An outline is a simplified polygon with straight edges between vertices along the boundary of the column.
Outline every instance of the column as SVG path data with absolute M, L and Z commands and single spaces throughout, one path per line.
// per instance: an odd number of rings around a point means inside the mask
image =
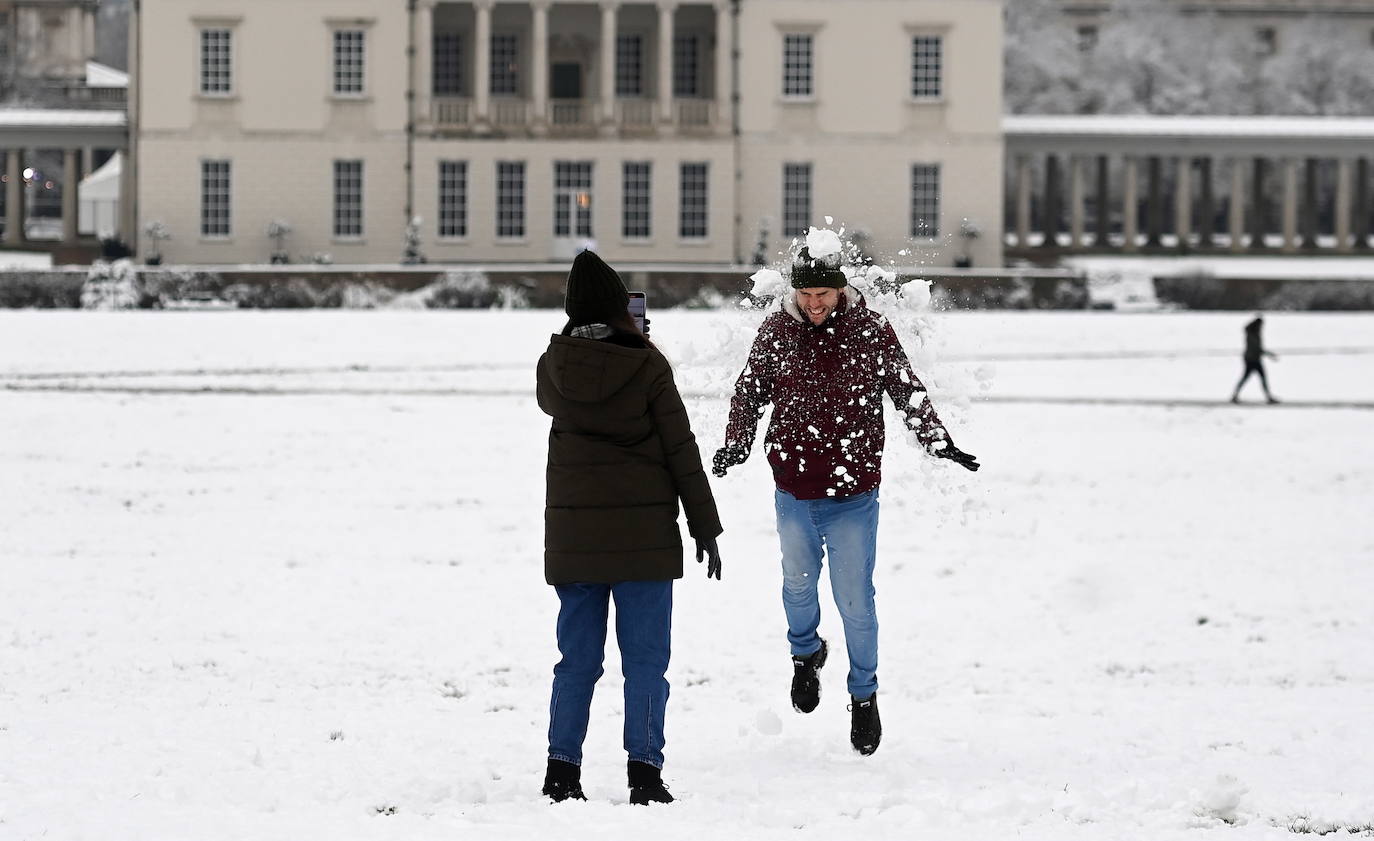
M 715 82 L 716 120 L 717 134 L 727 135 L 732 133 L 734 121 L 732 81 L 732 59 L 735 47 L 734 43 L 731 11 L 729 2 L 717 2 L 715 6 L 716 24 Z
M 1369 159 L 1361 156 L 1356 163 L 1355 202 L 1354 226 L 1355 240 L 1354 245 L 1357 250 L 1364 250 L 1368 248 L 1371 223 L 1370 190 L 1370 178 Z
M 490 77 L 491 61 L 490 56 L 493 0 L 474 0 L 475 13 L 474 86 L 474 122 L 480 126 L 490 126 Z
M 1208 155 L 1198 160 L 1200 185 L 1201 189 L 1199 215 L 1199 246 L 1204 248 L 1211 247 L 1214 242 L 1216 205 L 1213 180 L 1213 159 Z
M 1147 245 L 1154 247 L 1161 247 L 1164 227 L 1164 197 L 1162 165 L 1163 161 L 1161 157 L 1152 155 L 1147 158 L 1147 188 L 1148 192 L 1147 203 L 1148 214 L 1147 223 Z
M 600 89 L 601 95 L 601 106 L 600 121 L 603 126 L 613 126 L 615 122 L 616 93 L 615 88 L 615 58 L 616 48 L 618 0 L 603 0 L 601 4 L 601 48 L 600 53 L 601 75 Z
M 1101 250 L 1110 246 L 1110 158 L 1106 155 L 1099 155 L 1096 161 L 1096 212 L 1094 245 Z
M 658 83 L 659 117 L 661 124 L 670 125 L 674 122 L 674 111 L 672 79 L 675 2 L 659 2 L 658 7 L 659 18 L 658 37 Z
M 1265 239 L 1268 217 L 1265 194 L 1265 186 L 1267 171 L 1266 159 L 1257 157 L 1253 159 L 1252 166 L 1253 173 L 1250 186 L 1251 190 L 1251 213 L 1250 224 L 1251 234 L 1250 249 L 1259 250 L 1266 248 Z
M 532 110 L 532 128 L 536 134 L 541 134 L 546 130 L 549 120 L 549 52 L 548 23 L 550 4 L 547 0 L 534 0 L 531 4 L 532 23 L 531 46 L 532 57 L 531 80 Z
M 1245 177 L 1243 161 L 1239 159 L 1232 159 L 1230 163 L 1231 167 L 1231 190 L 1229 202 L 1229 223 L 1231 242 L 1231 250 L 1236 253 L 1242 252 L 1245 247 Z
M 5 185 L 6 195 L 6 225 L 4 242 L 11 245 L 17 245 L 24 241 L 23 223 L 24 219 L 23 204 L 23 150 L 18 148 L 10 148 L 6 155 L 6 181 Z
M 1337 186 L 1334 209 L 1336 246 L 1340 253 L 1349 253 L 1352 249 L 1351 236 L 1352 232 L 1351 215 L 1353 200 L 1353 178 L 1354 168 L 1353 161 L 1348 158 L 1338 159 Z
M 91 57 L 86 51 L 86 33 L 85 10 L 80 8 L 71 8 L 66 17 L 66 23 L 69 28 L 67 40 L 68 60 L 68 68 L 77 78 L 84 78 L 85 62 Z
M 1283 161 L 1282 249 L 1285 253 L 1297 251 L 1298 207 L 1298 161 L 1292 157 Z
M 1023 249 L 1029 247 L 1029 236 L 1031 224 L 1031 194 L 1032 190 L 1030 164 L 1027 156 L 1023 155 L 1016 158 L 1016 182 L 1015 186 L 1017 246 Z
M 1061 182 L 1059 155 L 1050 153 L 1046 156 L 1045 185 L 1043 196 L 1041 228 L 1043 235 L 1042 248 L 1057 248 L 1061 221 Z
M 94 59 L 97 50 L 96 33 L 96 9 L 87 7 L 83 13 L 83 33 L 85 44 L 84 56 L 88 59 Z
M 64 181 L 62 190 L 63 244 L 69 244 L 75 242 L 78 236 L 79 188 L 80 177 L 79 158 L 79 149 L 69 148 L 64 151 Z
M 1302 191 L 1301 226 L 1302 248 L 1315 250 L 1318 246 L 1317 231 L 1318 222 L 1317 217 L 1319 162 L 1316 158 L 1308 158 L 1305 162 L 1305 174 Z
M 414 66 L 415 78 L 411 81 L 414 94 L 414 121 L 417 127 L 432 128 L 433 122 L 433 90 L 434 42 L 433 19 L 437 0 L 418 0 L 415 23 L 415 61 Z
M 1177 159 L 1177 169 L 1175 187 L 1175 230 L 1178 241 L 1178 250 L 1183 251 L 1189 250 L 1191 244 L 1193 191 L 1192 186 L 1192 160 L 1185 155 Z
M 1138 190 L 1139 172 L 1138 159 L 1129 155 L 1124 158 L 1123 191 L 1123 249 L 1127 252 L 1134 252 L 1138 250 Z
M 1070 156 L 1069 161 L 1070 185 L 1069 193 L 1070 209 L 1070 249 L 1082 248 L 1084 242 L 1085 217 L 1084 210 L 1085 191 L 1083 173 L 1084 160 L 1077 156 Z

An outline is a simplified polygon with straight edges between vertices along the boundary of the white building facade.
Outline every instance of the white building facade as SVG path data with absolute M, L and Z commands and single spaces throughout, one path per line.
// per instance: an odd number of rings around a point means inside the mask
M 158 246 L 170 263 L 264 262 L 277 247 L 267 230 L 275 220 L 291 227 L 284 249 L 296 260 L 327 253 L 335 263 L 389 263 L 401 258 L 407 221 L 420 216 L 423 254 L 432 262 L 561 262 L 590 241 L 611 262 L 738 264 L 761 252 L 768 259 L 825 215 L 865 235 L 870 254 L 896 259 L 904 249 L 937 266 L 967 255 L 982 266 L 1001 264 L 1001 0 L 714 0 L 710 2 L 519 2 L 196 0 L 143 0 L 131 30 L 135 88 L 130 107 L 140 229 L 160 221 L 173 237 Z

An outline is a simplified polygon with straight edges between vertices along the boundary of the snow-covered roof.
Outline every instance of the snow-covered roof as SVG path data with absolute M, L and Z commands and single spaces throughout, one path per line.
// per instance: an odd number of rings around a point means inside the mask
M 1170 154 L 1183 152 L 1244 155 L 1287 154 L 1363 154 L 1374 141 L 1374 118 L 1353 117 L 1088 115 L 1087 115 L 1007 115 L 1001 123 L 1009 150 L 1078 153 Z
M 127 116 L 123 111 L 115 110 L 43 109 L 21 108 L 0 108 L 0 128 L 32 128 L 51 127 L 74 128 L 124 128 L 127 124 Z
M 86 61 L 86 86 L 102 88 L 129 88 L 129 74 L 112 67 L 93 61 Z
M 127 141 L 127 116 L 123 110 L 91 109 L 82 110 L 72 109 L 12 108 L 0 108 L 0 133 L 9 144 L 43 148 L 49 146 L 55 147 L 86 146 L 122 147 Z
M 1003 118 L 1003 130 L 1009 137 L 1020 135 L 1055 135 L 1063 137 L 1099 136 L 1110 137 L 1167 137 L 1338 138 L 1374 139 L 1374 118 L 1353 117 L 1215 116 L 1094 115 L 1078 116 L 1038 115 L 1010 115 Z

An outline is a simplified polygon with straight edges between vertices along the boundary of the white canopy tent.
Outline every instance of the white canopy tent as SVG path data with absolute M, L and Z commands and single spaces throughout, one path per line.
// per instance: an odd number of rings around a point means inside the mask
M 123 160 L 123 154 L 117 151 L 106 163 L 82 180 L 79 186 L 78 232 L 83 235 L 97 235 L 102 238 L 119 236 L 121 175 Z

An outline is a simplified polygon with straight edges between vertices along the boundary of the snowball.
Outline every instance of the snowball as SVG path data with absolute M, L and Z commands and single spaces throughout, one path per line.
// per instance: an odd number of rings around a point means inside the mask
M 1196 812 L 1201 816 L 1214 818 L 1230 824 L 1237 823 L 1240 817 L 1237 811 L 1241 804 L 1243 796 L 1248 792 L 1248 788 L 1235 777 L 1229 774 L 1218 775 L 1200 798 Z
M 819 229 L 811 227 L 806 237 L 806 246 L 813 259 L 819 259 L 839 254 L 842 248 L 840 237 L 835 231 L 827 229 Z
M 827 226 L 834 224 L 833 223 L 833 217 L 828 215 L 823 218 Z
M 782 722 L 779 716 L 771 710 L 767 709 L 763 709 L 757 713 L 755 721 L 755 726 L 758 732 L 767 736 L 776 736 L 781 734 L 783 727 Z
M 902 285 L 901 290 L 903 300 L 912 308 L 923 309 L 929 307 L 931 300 L 931 282 L 923 279 L 915 279 Z
M 789 286 L 779 271 L 765 268 L 754 273 L 749 279 L 754 283 L 750 293 L 755 297 L 779 297 L 785 293 Z

